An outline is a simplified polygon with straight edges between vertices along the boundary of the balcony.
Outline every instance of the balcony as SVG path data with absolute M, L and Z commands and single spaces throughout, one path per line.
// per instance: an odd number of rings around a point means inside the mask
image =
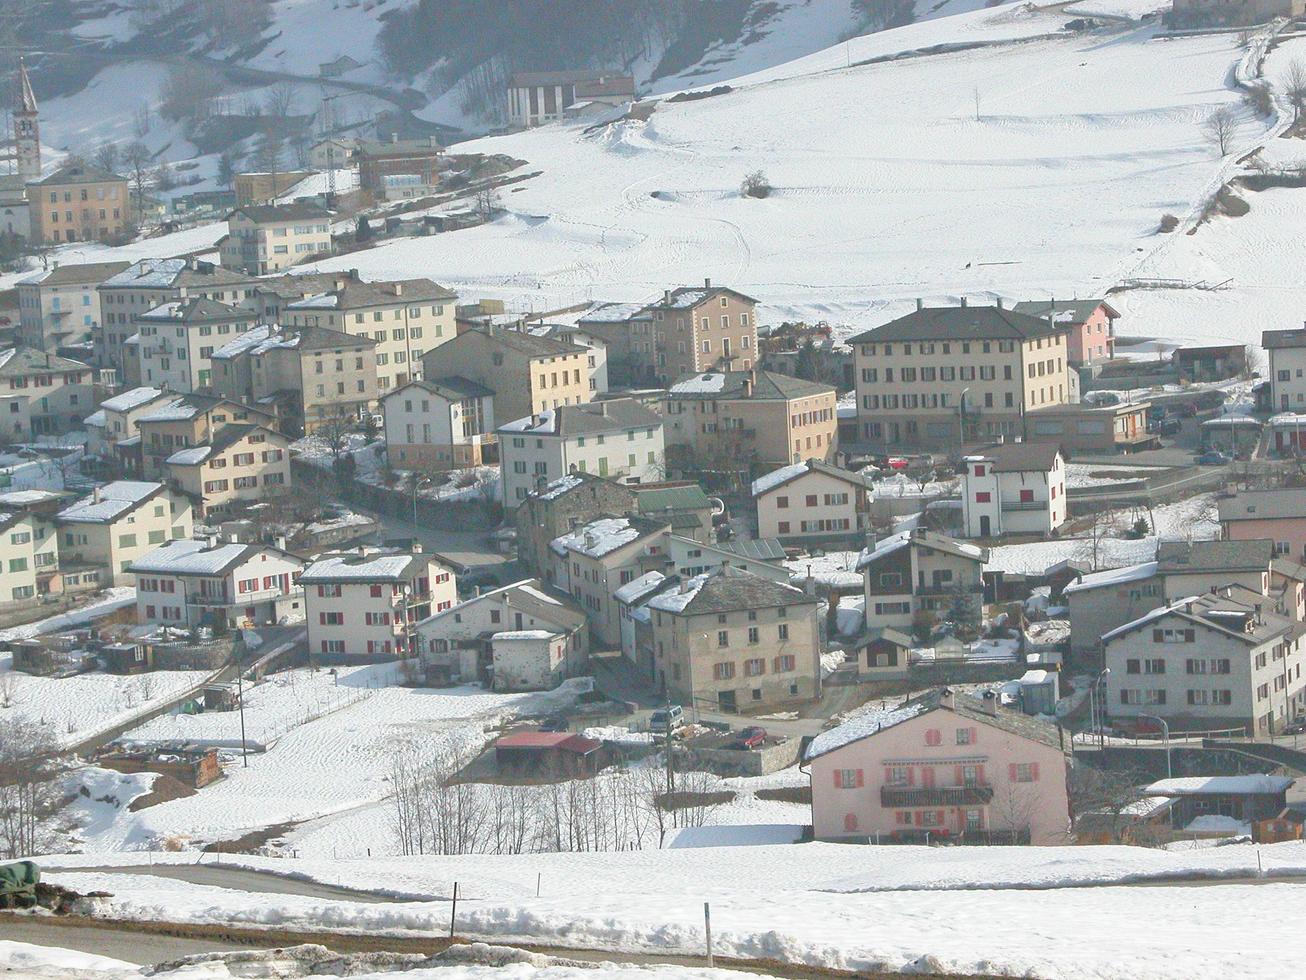
M 939 596 L 955 594 L 958 588 L 958 582 L 952 581 L 917 585 L 912 591 L 916 596 Z M 973 583 L 964 583 L 963 588 L 970 593 L 981 593 L 984 589 L 981 583 L 975 582 Z
M 1038 511 L 1047 510 L 1049 506 L 1049 501 L 1045 500 L 1019 501 L 1003 500 L 1000 505 L 1000 509 L 1005 512 L 1014 511 Z
M 883 786 L 880 791 L 881 805 L 890 808 L 901 808 L 921 806 L 956 806 L 985 805 L 991 802 L 994 790 L 989 786 L 943 787 L 929 788 L 899 787 Z

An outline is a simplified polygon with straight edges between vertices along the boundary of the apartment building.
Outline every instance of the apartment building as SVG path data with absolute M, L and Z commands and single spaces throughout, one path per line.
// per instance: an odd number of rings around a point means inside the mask
M 986 549 L 918 527 L 886 538 L 864 551 L 858 560 L 857 569 L 863 576 L 866 626 L 868 630 L 891 628 L 909 631 L 949 617 L 963 595 L 977 624 L 981 620 L 983 600 L 982 570 L 989 557 Z
M 1036 442 L 999 444 L 968 452 L 962 463 L 961 474 L 962 518 L 965 536 L 985 538 L 1007 534 L 1026 534 L 1049 535 L 1068 519 L 1065 459 L 1056 443 Z
M 101 569 L 100 586 L 134 585 L 134 576 L 129 570 L 133 562 L 171 540 L 191 538 L 193 530 L 193 512 L 190 500 L 161 483 L 119 480 L 98 487 L 90 494 L 58 512 L 55 521 L 58 529 L 60 566 L 65 572 Z
M 656 340 L 653 315 L 643 303 L 594 303 L 577 321 L 577 328 L 604 341 L 610 384 L 628 386 L 650 385 L 657 383 L 657 352 L 654 347 Z
M 336 276 L 328 290 L 285 303 L 280 321 L 284 328 L 313 326 L 324 327 L 354 336 L 368 336 L 377 342 L 375 350 L 378 391 L 383 394 L 422 376 L 422 356 L 452 340 L 456 334 L 455 311 L 456 294 L 431 280 L 422 278 L 381 282 L 365 282 L 354 271 Z M 445 376 L 464 372 L 444 368 L 436 359 L 430 376 Z
M 328 255 L 332 253 L 331 221 L 332 213 L 311 203 L 298 202 L 284 205 L 250 205 L 239 207 L 228 216 L 228 234 L 219 241 L 220 264 L 225 268 L 255 275 L 274 273 L 311 259 Z
M 819 698 L 821 687 L 818 599 L 790 585 L 774 581 L 729 565 L 683 582 L 678 589 L 665 591 L 649 600 L 656 681 L 673 702 L 731 712 L 765 708 Z
M 83 418 L 94 406 L 94 370 L 86 364 L 48 352 L 21 346 L 0 350 L 0 431 L 11 441 L 22 441 L 42 435 L 64 433 L 81 427 Z
M 1258 594 L 1236 585 L 1173 601 L 1103 635 L 1108 713 L 1112 722 L 1136 722 L 1160 716 L 1176 731 L 1240 728 L 1257 737 L 1278 733 L 1304 713 L 1306 682 L 1301 677 L 1303 624 L 1261 609 Z
M 1273 411 L 1306 414 L 1306 324 L 1302 328 L 1262 331 L 1262 344 L 1268 356 L 1268 377 L 1270 381 Z
M 597 101 L 610 105 L 618 105 L 635 99 L 635 85 L 632 77 L 619 72 L 582 70 L 577 71 L 517 72 L 509 77 L 507 88 L 507 111 L 510 125 L 528 128 L 562 118 L 565 110 L 579 102 Z
M 80 241 L 106 241 L 123 236 L 134 226 L 127 179 L 86 163 L 74 163 L 26 185 L 31 237 L 34 242 L 52 243 Z
M 414 381 L 390 392 L 381 399 L 387 456 L 392 466 L 402 469 L 427 469 L 479 466 L 494 456 L 494 413 L 493 391 L 481 384 L 462 377 L 451 376 Z
M 1069 828 L 1067 748 L 1056 725 L 1000 707 L 995 693 L 976 698 L 940 689 L 879 711 L 871 711 L 819 735 L 808 747 L 803 760 L 810 766 L 813 830 L 817 840 L 931 842 L 954 839 L 975 843 L 1023 843 L 1046 845 L 1065 842 Z
M 268 545 L 225 542 L 214 540 L 178 539 L 167 543 L 132 562 L 128 569 L 136 578 L 137 621 L 188 628 L 221 625 L 231 628 L 260 626 L 304 618 L 303 593 L 297 581 L 304 562 L 285 551 Z
M 59 265 L 56 261 L 51 268 L 23 278 L 16 285 L 20 318 L 18 338 L 21 345 L 55 353 L 59 347 L 85 344 L 93 341 L 102 324 L 99 285 L 105 280 L 123 271 L 129 264 L 125 262 L 114 262 Z
M 361 417 L 377 400 L 376 341 L 367 335 L 356 336 L 317 326 L 292 327 L 284 329 L 275 324 L 263 324 L 254 328 L 210 354 L 213 366 L 212 387 L 218 393 L 234 401 L 276 407 L 282 432 L 297 435 L 313 432 L 332 419 L 342 416 Z
M 97 356 L 101 365 L 118 368 L 122 383 L 139 386 L 141 379 L 137 376 L 138 362 L 125 354 L 127 342 L 137 334 L 137 318 L 148 311 L 169 303 L 197 297 L 233 305 L 247 305 L 253 296 L 255 280 L 251 277 L 193 258 L 140 260 L 104 280 L 98 288 L 102 312 L 103 328 L 97 342 Z
M 137 421 L 163 402 L 172 400 L 176 396 L 157 388 L 137 387 L 122 392 L 101 402 L 97 410 L 82 421 L 90 437 L 87 447 L 88 454 L 109 458 L 114 457 L 116 445 L 123 440 L 139 438 Z
M 219 429 L 203 443 L 177 450 L 165 459 L 164 468 L 169 483 L 196 503 L 200 516 L 207 518 L 230 509 L 239 502 L 253 502 L 289 493 L 291 486 L 289 439 L 281 433 L 262 426 L 249 424 L 226 424 Z
M 489 325 L 484 329 L 468 330 L 423 356 L 423 373 L 433 377 L 455 375 L 474 381 L 493 391 L 496 417 L 505 420 L 514 420 L 564 406 L 583 404 L 592 400 L 593 393 L 589 385 L 588 350 L 580 345 L 545 337 L 537 337 L 523 331 Z
M 834 387 L 764 371 L 711 372 L 682 378 L 668 390 L 662 413 L 671 469 L 786 465 L 810 458 L 831 461 L 837 447 L 837 396 Z
M 256 315 L 251 310 L 200 297 L 191 297 L 183 300 L 171 301 L 140 314 L 137 320 L 139 340 L 140 378 L 143 385 L 166 388 L 183 393 L 212 387 L 213 373 L 211 354 L 233 336 L 237 337 L 250 329 L 256 321 Z
M 703 287 L 684 287 L 665 291 L 661 299 L 648 304 L 645 309 L 652 319 L 655 357 L 654 376 L 664 385 L 689 374 L 708 372 L 746 372 L 754 368 L 759 360 L 755 314 L 756 300 L 728 287 L 713 286 L 710 279 L 705 279 Z
M 63 494 L 46 491 L 12 491 L 0 495 L 0 574 L 0 609 L 10 608 L 14 609 L 36 604 L 42 596 L 62 594 L 66 589 L 60 567 L 57 529 L 52 516 L 63 501 Z
M 518 557 L 524 568 L 533 575 L 546 577 L 552 574 L 551 541 L 598 514 L 625 514 L 636 510 L 634 488 L 596 475 L 577 471 L 549 480 L 540 479 L 517 508 L 513 517 L 516 525 Z
M 568 343 L 572 343 L 586 348 L 590 390 L 596 398 L 609 390 L 608 342 L 602 335 L 575 324 L 540 323 L 526 328 L 532 335 L 555 339 Z
M 554 687 L 565 678 L 578 675 L 584 669 L 589 649 L 586 613 L 567 596 L 534 578 L 482 593 L 417 623 L 418 649 L 428 684 L 481 683 L 500 689 L 544 689 Z
M 1288 557 L 1296 561 L 1306 561 L 1306 498 L 1301 489 L 1296 487 L 1267 490 L 1240 490 L 1234 494 L 1219 498 L 1217 505 L 1223 538 L 1236 541 L 1269 539 L 1273 541 L 1275 554 Z
M 458 601 L 454 573 L 427 554 L 361 548 L 355 551 L 321 555 L 307 565 L 300 575 L 307 617 L 309 649 L 313 655 L 348 658 L 406 658 L 418 652 L 413 642 L 416 623 L 452 607 Z
M 662 419 L 632 399 L 615 399 L 548 410 L 501 425 L 497 430 L 505 507 L 516 507 L 542 480 L 551 481 L 572 472 L 592 473 L 631 485 L 659 480 L 665 473 L 665 450 Z
M 778 468 L 752 482 L 752 493 L 757 517 L 759 538 L 777 538 L 788 543 L 835 539 L 864 534 L 870 527 L 870 506 L 874 495 L 873 484 L 868 477 L 832 466 L 817 458 Z
M 619 611 L 612 596 L 617 589 L 651 570 L 660 570 L 667 565 L 666 537 L 671 531 L 666 523 L 634 516 L 605 516 L 597 517 L 554 539 L 549 546 L 553 554 L 551 582 L 574 597 L 587 614 L 592 635 L 596 641 L 616 650 L 620 643 Z
M 1064 329 L 1067 334 L 1067 356 L 1071 365 L 1078 366 L 1097 364 L 1114 357 L 1115 323 L 1121 314 L 1101 298 L 1062 300 L 1054 299 L 1022 302 L 1013 305 L 1013 311 L 1048 321 L 1057 329 Z
M 864 444 L 891 447 L 953 447 L 973 441 L 1029 437 L 1025 430 L 1025 413 L 1045 406 L 1065 404 L 1073 400 L 1066 331 L 1044 320 L 1001 308 L 973 306 L 964 302 L 960 307 L 928 308 L 919 303 L 916 311 L 849 339 L 854 355 L 859 437 Z
M 135 452 L 137 460 L 134 470 L 142 478 L 161 479 L 168 473 L 164 462 L 179 449 L 202 446 L 211 442 L 225 426 L 235 424 L 252 425 L 272 429 L 276 427 L 276 418 L 267 412 L 223 398 L 201 393 L 192 393 L 171 398 L 151 406 L 149 412 L 136 419 L 141 441 L 129 444 L 127 448 Z M 120 451 L 125 443 L 119 443 Z
M 444 153 L 443 147 L 432 137 L 401 140 L 396 135 L 389 141 L 359 140 L 352 155 L 358 166 L 360 187 L 381 201 L 413 200 L 431 196 L 438 190 L 440 163 Z

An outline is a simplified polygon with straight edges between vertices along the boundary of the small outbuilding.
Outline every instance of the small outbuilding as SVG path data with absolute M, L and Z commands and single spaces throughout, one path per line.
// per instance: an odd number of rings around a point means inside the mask
M 602 742 L 578 734 L 562 732 L 518 732 L 501 737 L 495 744 L 495 758 L 500 774 L 537 777 L 542 779 L 594 775 L 610 761 Z

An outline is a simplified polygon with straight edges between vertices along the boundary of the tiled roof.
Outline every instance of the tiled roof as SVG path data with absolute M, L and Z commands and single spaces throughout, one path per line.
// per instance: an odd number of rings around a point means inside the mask
M 126 269 L 130 263 L 123 261 L 113 262 L 57 265 L 50 269 L 19 280 L 18 285 L 38 285 L 50 286 L 89 283 L 99 284 Z
M 0 351 L 0 377 L 24 377 L 34 374 L 65 372 L 84 372 L 92 369 L 86 364 L 33 348 L 20 346 Z
M 819 600 L 795 587 L 770 580 L 735 566 L 726 565 L 715 571 L 699 576 L 684 584 L 681 592 L 670 592 L 657 596 L 649 603 L 652 608 L 674 614 L 690 616 L 725 612 L 744 609 L 753 609 L 814 604 Z
M 914 311 L 891 322 L 849 338 L 849 344 L 901 341 L 958 340 L 1010 339 L 1021 340 L 1047 336 L 1061 328 L 1050 327 L 1046 320 L 994 306 L 968 306 L 925 308 Z
M 660 427 L 662 418 L 633 400 L 615 399 L 570 406 L 563 406 L 509 422 L 499 427 L 499 431 L 570 438 L 610 432 L 619 432 L 639 428 Z
M 1098 308 L 1103 308 L 1109 318 L 1118 318 L 1118 312 L 1102 299 L 1090 298 L 1086 299 L 1022 301 L 1015 304 L 1012 308 L 1016 312 L 1046 320 L 1050 315 L 1057 327 L 1064 327 L 1084 324 Z
M 808 381 L 768 371 L 727 371 L 687 375 L 678 380 L 668 391 L 668 397 L 707 400 L 718 399 L 789 400 L 828 393 L 833 395 L 836 391 L 832 385 Z M 752 394 L 745 395 L 746 382 L 752 382 Z
M 1243 520 L 1276 519 L 1284 518 L 1289 519 L 1306 517 L 1306 494 L 1299 488 L 1266 490 L 1241 490 L 1234 495 L 1219 499 L 1217 503 L 1219 520 L 1233 522 Z
M 249 205 L 236 208 L 232 213 L 240 213 L 256 223 L 267 223 L 300 220 L 313 220 L 328 219 L 332 217 L 332 212 L 309 202 L 293 202 L 288 204 L 274 205 Z
M 1267 570 L 1274 555 L 1274 542 L 1269 539 L 1235 540 L 1163 541 L 1158 544 L 1157 553 L 1158 570 L 1161 574 L 1206 571 Z

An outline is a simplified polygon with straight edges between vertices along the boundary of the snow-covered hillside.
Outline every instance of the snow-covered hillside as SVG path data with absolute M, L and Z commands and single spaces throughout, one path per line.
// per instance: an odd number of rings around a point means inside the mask
M 1022 5 L 979 11 L 864 37 L 739 80 L 729 94 L 687 102 L 662 102 L 647 122 L 625 120 L 593 131 L 564 125 L 466 144 L 466 149 L 513 154 L 543 173 L 503 195 L 508 215 L 489 226 L 431 238 L 407 240 L 323 263 L 323 268 L 357 267 L 368 277 L 433 274 L 468 295 L 489 295 L 537 308 L 596 298 L 631 300 L 707 275 L 756 295 L 768 308 L 768 321 L 792 315 L 869 326 L 922 297 L 1080 295 L 1104 290 L 1161 242 L 1156 231 L 1163 213 L 1186 214 L 1208 193 L 1222 163 L 1201 130 L 1214 109 L 1231 105 L 1239 114 L 1238 147 L 1254 143 L 1271 125 L 1243 110 L 1228 79 L 1243 53 L 1232 35 L 1160 40 L 1153 26 L 1127 26 L 1075 35 L 1063 33 L 1066 15 Z M 776 191 L 764 201 L 740 197 L 739 180 L 757 167 L 765 171 Z M 917 57 L 895 57 L 939 44 L 969 49 Z

